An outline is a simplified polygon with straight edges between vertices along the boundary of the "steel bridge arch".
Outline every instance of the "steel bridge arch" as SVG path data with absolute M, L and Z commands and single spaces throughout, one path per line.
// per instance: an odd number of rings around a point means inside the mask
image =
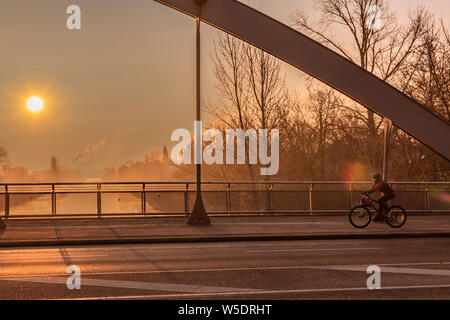
M 450 125 L 448 121 L 432 112 L 425 107 L 374 75 L 323 45 L 278 21 L 236 0 L 154 0 L 182 12 L 240 39 L 278 58 L 310 75 L 385 118 L 390 119 L 392 123 L 448 160 L 450 159 Z

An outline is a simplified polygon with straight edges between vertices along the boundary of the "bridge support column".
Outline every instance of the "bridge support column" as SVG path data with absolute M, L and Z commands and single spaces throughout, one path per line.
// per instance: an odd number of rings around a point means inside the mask
M 387 181 L 388 177 L 389 159 L 389 148 L 390 138 L 392 130 L 392 121 L 386 118 L 383 119 L 384 131 L 384 145 L 383 166 L 383 180 Z
M 194 152 L 197 153 L 194 157 L 198 160 L 197 167 L 197 193 L 195 202 L 193 210 L 188 220 L 188 224 L 193 225 L 210 225 L 211 223 L 209 218 L 204 207 L 201 190 L 201 158 L 202 146 L 196 143 L 202 143 L 198 141 L 199 136 L 203 133 L 200 131 L 195 134 L 197 142 L 195 140 L 196 147 Z M 200 81 L 201 77 L 200 72 L 200 19 L 196 17 L 196 120 L 199 121 L 201 120 L 201 110 Z M 198 126 L 197 131 L 201 130 L 201 126 Z

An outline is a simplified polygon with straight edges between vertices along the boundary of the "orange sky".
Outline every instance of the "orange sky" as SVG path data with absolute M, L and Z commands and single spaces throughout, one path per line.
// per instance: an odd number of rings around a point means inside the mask
M 161 150 L 164 144 L 169 145 L 172 130 L 183 127 L 190 129 L 195 116 L 194 63 L 194 23 L 192 19 L 150 0 L 113 0 L 103 1 L 81 0 L 1 0 L 0 7 L 0 144 L 8 149 L 10 163 L 35 170 L 48 168 L 51 155 L 57 156 L 63 166 L 83 171 L 87 177 L 99 176 L 104 167 L 142 158 L 148 153 Z M 245 2 L 284 22 L 297 9 L 302 9 L 314 17 L 315 13 L 311 0 L 245 0 Z M 212 90 L 214 82 L 209 53 L 217 33 L 213 28 L 204 25 L 202 50 L 204 58 L 202 62 L 203 99 L 213 98 Z M 450 1 L 444 0 L 417 1 L 390 0 L 391 6 L 402 20 L 406 18 L 408 10 L 421 2 L 449 23 Z M 82 31 L 70 31 L 66 29 L 66 6 L 77 3 L 82 9 Z M 33 95 L 42 96 L 46 103 L 44 111 L 33 115 L 25 109 L 25 99 Z M 289 86 L 301 91 L 302 87 L 301 73 L 285 65 Z

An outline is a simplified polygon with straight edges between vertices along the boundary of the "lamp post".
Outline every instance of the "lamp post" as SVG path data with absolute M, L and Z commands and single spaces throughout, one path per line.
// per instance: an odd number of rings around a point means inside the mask
M 387 182 L 388 176 L 389 154 L 389 150 L 390 138 L 392 130 L 392 121 L 386 118 L 383 119 L 384 129 L 384 145 L 383 166 L 383 180 Z
M 194 152 L 196 153 L 195 158 L 199 160 L 201 159 L 202 146 L 200 137 L 202 133 L 199 125 L 201 118 L 201 94 L 200 87 L 201 83 L 200 66 L 201 59 L 200 58 L 200 19 L 196 17 L 196 116 L 195 141 L 196 147 Z M 204 207 L 201 191 L 201 160 L 196 165 L 197 184 L 196 193 L 196 198 L 193 210 L 188 220 L 188 225 L 210 225 L 211 223 Z M 197 5 L 202 6 L 207 0 L 194 0 Z

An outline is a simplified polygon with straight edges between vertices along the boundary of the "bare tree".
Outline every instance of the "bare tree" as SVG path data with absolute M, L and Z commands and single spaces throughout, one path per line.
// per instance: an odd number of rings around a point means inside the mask
M 246 86 L 247 76 L 247 63 L 245 53 L 246 45 L 241 41 L 233 37 L 228 35 L 224 36 L 220 36 L 218 40 L 214 45 L 214 50 L 212 54 L 212 59 L 214 63 L 214 72 L 216 79 L 216 90 L 218 99 L 217 103 L 220 107 L 219 108 L 215 105 L 207 107 L 207 111 L 216 117 L 217 119 L 228 127 L 247 129 L 249 125 L 248 107 L 249 93 Z
M 279 60 L 257 48 L 247 45 L 246 51 L 248 79 L 248 83 L 250 88 L 250 99 L 252 114 L 252 125 L 257 128 L 271 129 L 277 127 L 283 117 L 287 112 L 286 108 L 289 103 L 289 94 L 286 88 L 285 80 L 280 71 L 281 63 Z
M 337 133 L 337 124 L 338 112 L 341 102 L 332 89 L 328 88 L 323 89 L 311 90 L 309 92 L 308 101 L 305 106 L 311 120 L 309 124 L 313 133 L 314 144 L 317 149 L 317 155 L 315 164 L 318 169 L 318 177 L 321 181 L 326 179 L 325 171 L 328 166 L 326 159 L 327 146 L 331 144 L 331 142 Z
M 220 128 L 230 128 L 246 130 L 250 128 L 257 129 L 268 129 L 279 128 L 288 113 L 289 95 L 281 69 L 281 62 L 276 58 L 229 35 L 220 34 L 212 53 L 216 83 L 217 102 L 208 104 L 206 109 L 213 117 L 214 125 Z M 249 164 L 249 172 L 251 179 L 255 178 L 252 168 Z
M 280 140 L 280 179 L 285 180 L 289 180 L 298 177 L 309 180 L 314 179 L 313 169 L 316 158 L 316 147 L 314 143 L 314 134 L 313 129 L 309 125 L 305 108 L 299 97 L 296 96 L 291 102 L 288 115 L 283 118 L 283 123 L 279 124 L 283 131 L 285 136 L 290 138 Z
M 216 79 L 216 89 L 218 100 L 216 104 L 207 106 L 207 111 L 227 127 L 245 129 L 252 128 L 256 129 L 261 128 L 270 129 L 276 127 L 280 118 L 282 118 L 281 113 L 287 113 L 286 108 L 289 103 L 289 95 L 286 88 L 285 80 L 281 73 L 281 62 L 276 58 L 229 35 L 221 35 L 215 44 L 215 48 L 212 54 L 212 58 L 214 65 L 214 72 Z
M 315 4 L 321 13 L 320 24 L 316 25 L 309 22 L 307 17 L 302 11 L 297 11 L 291 18 L 292 24 L 295 28 L 334 50 L 356 64 L 376 75 L 385 81 L 394 83 L 394 76 L 407 61 L 419 45 L 418 40 L 422 32 L 426 13 L 422 8 L 418 8 L 410 20 L 410 24 L 406 26 L 400 26 L 388 6 L 387 1 L 383 0 L 316 0 Z M 371 110 L 367 110 L 365 118 L 368 128 L 369 137 L 375 138 L 379 127 Z M 348 35 L 347 39 L 351 39 L 351 45 L 346 45 L 334 38 L 332 31 L 342 31 Z M 380 19 L 380 25 L 374 25 L 374 19 Z M 376 18 L 375 14 L 382 14 Z
M 404 92 L 450 122 L 449 104 L 450 100 L 450 45 L 448 33 L 442 21 L 439 25 L 432 17 L 426 20 L 426 25 L 420 39 L 420 47 L 415 53 L 409 64 L 403 66 L 398 78 L 401 87 Z M 407 179 L 413 177 L 417 179 L 448 181 L 450 173 L 450 163 L 399 129 L 394 127 L 393 136 L 391 164 L 399 179 Z M 436 137 L 441 140 L 446 137 Z
M 228 35 L 221 35 L 212 54 L 216 79 L 217 101 L 207 107 L 216 128 L 238 128 L 246 130 L 250 128 L 280 128 L 282 133 L 287 139 L 280 139 L 280 172 L 277 178 L 330 179 L 346 179 L 349 166 L 358 166 L 358 180 L 381 167 L 383 137 L 380 129 L 382 122 L 380 117 L 350 99 L 327 87 L 311 84 L 305 98 L 300 99 L 289 92 L 282 74 L 280 61 L 258 49 Z M 430 27 L 431 16 L 421 7 L 412 12 L 408 25 L 399 25 L 386 0 L 314 0 L 322 15 L 320 24 L 311 24 L 302 12 L 297 12 L 292 18 L 293 26 L 331 48 L 353 62 L 443 115 L 448 113 L 448 87 L 449 83 L 448 58 L 448 32 L 442 27 L 433 34 Z M 402 131 L 394 128 L 392 139 L 391 161 L 393 176 L 399 179 L 432 179 L 441 180 L 448 176 L 448 166 L 436 160 L 432 152 Z M 222 178 L 230 178 L 230 171 L 242 178 L 243 167 L 226 168 L 226 173 L 217 168 Z M 381 24 L 374 27 L 372 5 L 381 9 Z M 350 46 L 341 41 L 343 35 L 352 41 Z M 251 166 L 248 166 L 250 178 L 254 176 Z M 339 38 L 331 31 L 339 31 Z M 439 33 L 440 41 L 435 41 Z
M 399 25 L 395 16 L 391 11 L 386 0 L 315 0 L 315 5 L 321 14 L 320 19 L 320 24 L 311 23 L 303 12 L 297 11 L 291 18 L 291 23 L 293 27 L 332 49 L 354 63 L 385 81 L 398 86 L 398 77 L 401 73 L 402 68 L 409 63 L 421 46 L 420 39 L 423 33 L 426 22 L 429 18 L 428 14 L 422 7 L 418 7 L 411 15 L 409 25 Z M 365 108 L 347 98 L 342 98 L 342 107 L 346 110 L 341 115 L 341 129 L 347 132 L 358 131 L 359 137 L 355 142 L 361 147 L 360 151 L 367 166 L 374 169 L 380 167 L 382 155 L 381 148 L 382 141 L 380 136 L 381 118 L 375 115 L 373 111 Z M 366 128 L 365 132 L 360 130 L 362 125 Z M 336 37 L 337 33 L 341 37 Z
M 439 114 L 450 121 L 450 43 L 448 40 L 448 33 L 442 22 L 439 27 L 433 19 L 429 19 L 420 41 L 421 45 L 414 55 L 414 60 L 409 64 L 403 67 L 400 79 L 400 82 L 404 92 L 417 100 L 434 112 Z

